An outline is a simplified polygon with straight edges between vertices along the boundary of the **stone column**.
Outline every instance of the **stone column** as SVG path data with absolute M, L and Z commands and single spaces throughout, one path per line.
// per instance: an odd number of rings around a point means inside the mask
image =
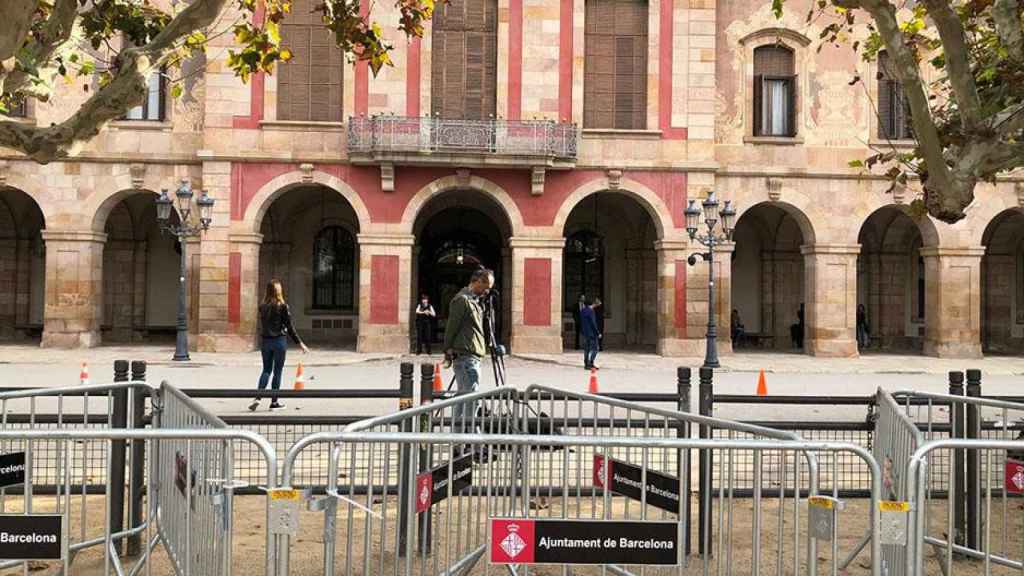
M 360 352 L 384 352 L 402 354 L 410 352 L 410 328 L 412 272 L 412 249 L 415 239 L 413 235 L 364 233 L 357 235 L 359 251 L 359 330 L 356 349 Z
M 802 246 L 800 252 L 804 255 L 805 295 L 805 350 L 812 355 L 828 357 L 858 357 L 855 329 L 856 325 L 857 279 L 857 257 L 860 251 L 860 245 L 815 244 Z
M 985 251 L 984 247 L 947 248 L 943 247 L 925 247 L 920 250 L 925 262 L 925 335 L 924 354 L 942 357 L 981 358 L 981 261 Z
M 561 329 L 563 256 L 564 238 L 526 238 L 512 237 L 509 242 L 511 249 L 511 268 L 506 271 L 511 281 L 511 334 L 510 349 L 518 353 L 557 354 L 563 351 Z
M 658 261 L 658 354 L 665 356 L 680 356 L 703 357 L 705 352 L 708 308 L 708 265 L 700 260 L 693 267 L 688 264 L 687 259 L 692 253 L 702 251 L 703 247 L 690 246 L 685 240 L 663 240 L 655 243 Z M 730 309 L 730 283 L 731 269 L 729 265 L 733 244 L 716 247 L 715 257 L 716 299 L 716 319 L 718 327 L 718 354 L 729 354 L 732 350 L 728 325 L 728 314 L 722 312 Z
M 107 234 L 92 231 L 54 230 L 43 230 L 42 234 L 46 245 L 46 273 L 44 327 L 41 345 L 45 347 L 72 348 L 91 347 L 100 344 L 100 325 L 102 309 L 103 250 Z
M 191 251 L 188 273 L 194 278 L 198 277 L 198 296 L 189 305 L 198 307 L 198 338 L 190 338 L 190 349 L 206 352 L 240 352 L 253 350 L 253 340 L 241 337 L 234 331 L 229 316 L 229 270 L 233 260 L 237 271 L 239 257 L 231 243 L 232 227 L 232 206 L 231 173 L 231 162 L 210 160 L 201 150 L 200 157 L 204 159 L 201 184 L 193 177 L 192 185 L 197 194 L 203 188 L 215 201 L 212 225 L 201 237 L 201 246 L 198 250 L 191 244 L 185 248 Z M 198 268 L 193 264 L 198 254 Z
M 230 248 L 227 271 L 227 286 L 228 290 L 227 313 L 229 334 L 225 337 L 231 341 L 232 349 L 251 350 L 257 347 L 258 308 L 263 289 L 260 276 L 260 256 L 263 234 L 251 233 L 233 233 L 229 235 Z

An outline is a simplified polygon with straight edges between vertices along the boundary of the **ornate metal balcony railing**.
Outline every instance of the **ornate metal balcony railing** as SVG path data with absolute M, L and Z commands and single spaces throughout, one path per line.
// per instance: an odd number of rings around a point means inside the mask
M 553 121 L 457 120 L 428 117 L 381 116 L 351 118 L 348 124 L 348 149 L 350 154 L 388 155 L 393 153 L 406 154 L 455 154 L 520 156 L 559 161 L 574 161 L 577 155 L 577 129 L 575 125 L 558 123 Z

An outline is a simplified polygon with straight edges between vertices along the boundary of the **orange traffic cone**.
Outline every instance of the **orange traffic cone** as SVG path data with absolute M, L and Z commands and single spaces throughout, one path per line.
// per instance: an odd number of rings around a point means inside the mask
M 300 361 L 297 366 L 296 375 L 294 385 L 294 390 L 303 390 L 305 387 L 304 368 L 302 362 Z
M 766 383 L 765 373 L 763 369 L 759 373 L 757 388 L 757 396 L 767 396 L 768 394 Z
M 442 365 L 439 361 L 435 366 L 433 381 L 433 391 L 438 392 L 442 391 L 443 386 L 442 375 Z
M 88 366 L 87 362 L 82 362 L 80 372 L 80 385 L 90 385 L 90 380 L 89 375 Z
M 591 371 L 588 389 L 588 392 L 592 394 L 599 394 L 598 386 L 597 373 L 595 368 L 592 368 Z

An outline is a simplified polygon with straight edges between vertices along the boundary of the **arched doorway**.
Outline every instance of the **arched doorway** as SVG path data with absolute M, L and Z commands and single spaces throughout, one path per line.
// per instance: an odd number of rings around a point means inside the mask
M 1024 211 L 1011 209 L 998 214 L 985 229 L 982 239 L 985 251 L 982 261 L 982 345 L 984 354 L 1024 354 Z
M 260 223 L 260 231 L 263 237 L 260 249 L 257 300 L 261 300 L 265 285 L 273 278 L 279 279 L 284 287 L 296 329 L 304 340 L 321 346 L 338 347 L 354 347 L 358 335 L 359 277 L 358 244 L 359 220 L 351 205 L 338 193 L 325 186 L 313 184 L 295 187 L 279 195 L 266 210 Z
M 657 255 L 654 249 L 658 234 L 654 221 L 644 207 L 631 197 L 616 192 L 600 192 L 583 198 L 570 212 L 563 231 L 566 241 L 563 255 L 562 298 L 563 324 L 563 344 L 566 349 L 579 348 L 577 322 L 581 296 L 589 301 L 600 297 L 603 306 L 598 311 L 599 327 L 604 335 L 602 347 L 616 349 L 653 350 L 658 340 L 657 272 Z
M 877 210 L 869 216 L 861 228 L 858 238 L 861 249 L 857 264 L 857 304 L 864 307 L 870 339 L 866 351 L 898 352 L 922 352 L 925 337 L 926 289 L 926 272 L 921 250 L 924 240 L 919 226 L 901 206 L 887 206 Z
M 481 266 L 495 271 L 500 298 L 495 316 L 496 329 L 502 343 L 508 346 L 511 328 L 509 303 L 511 280 L 511 266 L 508 242 L 512 232 L 511 222 L 500 204 L 485 193 L 476 190 L 460 189 L 446 192 L 432 198 L 422 207 L 416 218 L 413 229 L 416 239 L 413 276 L 415 283 L 411 293 L 415 303 L 423 293 L 429 297 L 437 313 L 437 318 L 431 332 L 435 341 L 442 341 L 451 299 L 467 284 L 472 271 Z
M 114 343 L 173 341 L 176 327 L 181 247 L 173 235 L 161 232 L 156 216 L 156 193 L 140 191 L 128 194 L 115 203 L 106 216 L 103 229 L 107 237 L 103 252 L 102 312 L 100 324 L 104 342 Z M 177 223 L 177 214 L 172 211 L 172 219 Z
M 7 187 L 0 187 L 0 272 L 0 341 L 38 341 L 42 333 L 45 290 L 45 245 L 42 237 L 45 221 L 42 211 L 33 198 L 21 190 Z
M 744 212 L 736 223 L 733 239 L 735 247 L 732 257 L 731 302 L 743 326 L 744 335 L 732 344 L 735 351 L 762 349 L 785 351 L 804 351 L 806 330 L 804 258 L 800 247 L 810 242 L 791 211 L 797 209 L 772 203 L 761 203 Z

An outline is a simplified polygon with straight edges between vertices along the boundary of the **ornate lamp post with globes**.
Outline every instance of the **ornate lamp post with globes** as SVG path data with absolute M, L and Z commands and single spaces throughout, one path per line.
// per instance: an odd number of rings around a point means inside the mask
M 684 212 L 687 231 L 691 240 L 695 240 L 707 248 L 707 252 L 702 252 L 691 255 L 688 259 L 689 266 L 696 265 L 698 256 L 708 264 L 708 321 L 706 335 L 706 351 L 704 367 L 716 368 L 720 366 L 717 350 L 717 332 L 715 310 L 714 254 L 715 246 L 731 240 L 734 228 L 736 212 L 730 201 L 726 201 L 720 211 L 718 201 L 713 190 L 702 203 L 703 212 L 696 204 L 696 200 L 691 200 Z M 707 230 L 707 234 L 698 234 L 702 217 Z M 715 225 L 721 220 L 720 232 L 715 232 Z
M 188 350 L 188 331 L 186 301 L 186 239 L 199 236 L 208 229 L 212 221 L 212 212 L 215 201 L 204 190 L 195 202 L 198 209 L 198 223 L 191 218 L 194 194 L 188 181 L 183 179 L 175 194 L 179 221 L 172 224 L 170 216 L 175 203 L 168 194 L 168 190 L 164 188 L 156 202 L 158 222 L 162 232 L 170 233 L 178 239 L 180 250 L 180 271 L 178 297 L 176 347 L 173 361 L 190 361 Z

